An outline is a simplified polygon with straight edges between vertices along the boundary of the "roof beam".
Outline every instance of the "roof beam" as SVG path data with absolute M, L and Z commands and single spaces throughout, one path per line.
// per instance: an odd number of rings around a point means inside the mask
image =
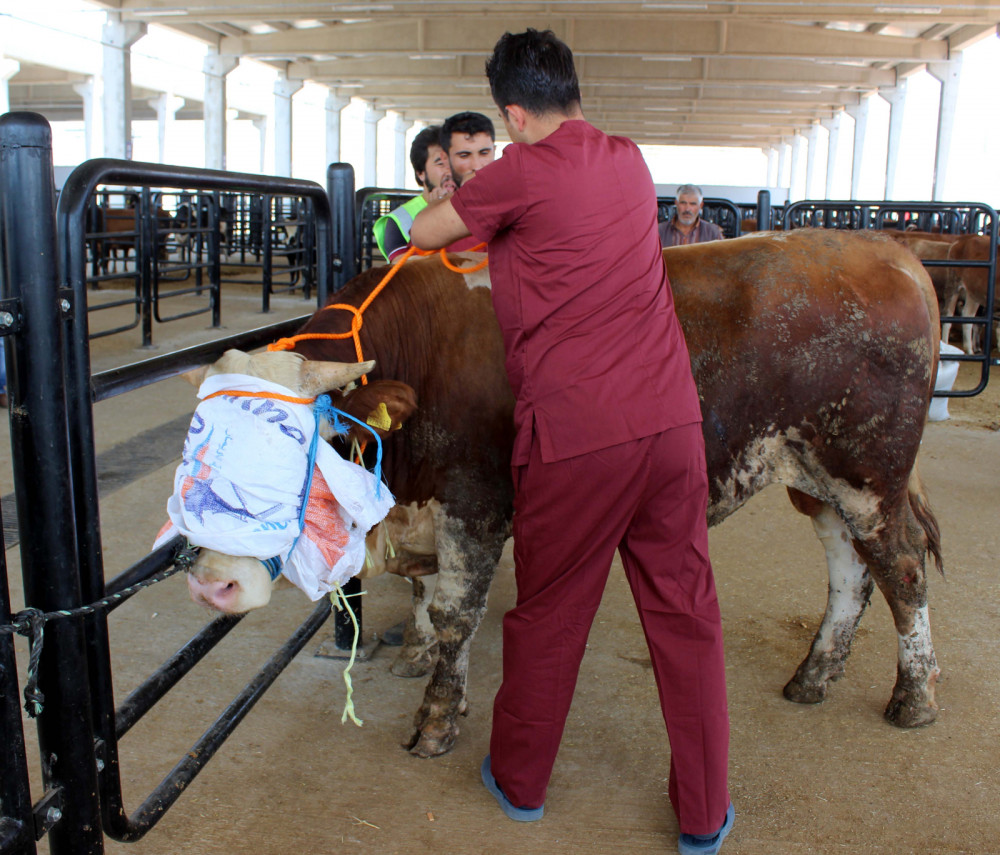
M 425 18 L 374 22 L 222 39 L 219 52 L 228 55 L 293 58 L 320 54 L 385 56 L 408 55 L 490 55 L 498 32 L 522 30 L 526 23 L 549 28 L 570 44 L 576 56 L 700 57 L 763 57 L 794 59 L 873 62 L 878 60 L 939 61 L 947 59 L 948 47 L 946 43 L 758 21 L 669 19 L 618 20 L 612 29 L 604 21 L 586 18 L 533 20 L 494 18 L 486 28 L 480 18 L 463 16 L 447 19 Z
M 994 24 L 986 26 L 965 26 L 953 33 L 948 38 L 948 42 L 949 46 L 952 51 L 961 51 L 984 39 L 996 34 L 1000 33 L 1000 26 Z
M 594 2 L 586 0 L 550 0 L 543 6 L 551 14 L 581 18 L 606 18 L 610 16 L 650 19 L 694 18 L 709 21 L 767 18 L 777 22 L 797 20 L 813 22 L 820 20 L 868 24 L 874 16 L 893 24 L 903 24 L 937 19 L 957 23 L 988 23 L 996 18 L 996 5 L 986 2 L 972 3 L 967 0 L 887 0 L 886 5 L 837 2 L 771 3 L 754 0 L 700 0 L 696 3 L 679 2 L 677 11 L 669 9 L 669 2 L 651 4 L 645 0 Z M 284 4 L 277 0 L 198 0 L 188 3 L 178 0 L 120 0 L 100 4 L 120 11 L 125 20 L 148 20 L 183 15 L 194 21 L 243 21 L 345 18 L 371 18 L 386 21 L 417 17 L 454 19 L 456 15 L 497 16 L 497 5 L 485 2 L 426 2 L 422 0 L 372 0 L 368 2 L 320 2 L 316 0 L 293 0 Z M 540 4 L 529 0 L 504 0 L 501 15 L 518 16 L 522 27 L 535 25 L 524 16 L 538 16 Z
M 856 66 L 824 65 L 801 61 L 759 60 L 717 58 L 708 63 L 698 60 L 671 62 L 644 61 L 639 57 L 591 57 L 582 57 L 577 64 L 581 84 L 598 81 L 676 85 L 695 82 L 775 86 L 792 89 L 812 86 L 824 89 L 848 88 L 862 90 L 895 85 L 897 76 L 893 70 L 876 70 Z M 467 57 L 444 59 L 413 60 L 405 56 L 356 59 L 340 59 L 322 62 L 291 62 L 288 67 L 289 78 L 332 84 L 386 80 L 409 82 L 419 80 L 430 86 L 440 82 L 484 83 L 484 59 Z

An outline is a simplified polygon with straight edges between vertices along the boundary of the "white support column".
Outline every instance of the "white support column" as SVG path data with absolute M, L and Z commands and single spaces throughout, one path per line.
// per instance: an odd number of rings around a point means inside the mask
M 15 60 L 5 57 L 0 52 L 0 115 L 10 112 L 9 85 L 9 80 L 19 72 L 20 68 L 20 63 Z
M 397 116 L 393 127 L 395 139 L 394 144 L 395 165 L 394 174 L 394 187 L 401 188 L 405 186 L 407 173 L 407 168 L 409 164 L 409 155 L 406 144 L 406 133 L 415 123 L 406 120 L 401 116 Z
M 82 83 L 73 84 L 74 91 L 81 97 L 83 104 L 85 148 L 85 155 L 87 159 L 95 158 L 103 150 L 102 139 L 103 126 L 101 122 L 97 120 L 100 115 L 99 105 L 100 107 L 99 79 L 92 76 Z
M 789 188 L 789 201 L 796 201 L 805 197 L 802 150 L 805 139 L 801 134 L 797 133 L 792 137 L 791 150 L 791 170 Z
M 829 131 L 826 177 L 824 194 L 826 199 L 832 199 L 834 187 L 836 168 L 840 155 L 841 142 L 843 138 L 841 134 L 845 112 L 839 111 L 830 120 L 822 120 L 822 125 Z
M 890 104 L 890 112 L 887 145 L 886 180 L 884 198 L 888 200 L 897 199 L 896 181 L 898 158 L 906 101 L 906 80 L 904 77 L 895 88 L 879 89 L 879 94 Z
M 363 186 L 376 186 L 377 182 L 377 124 L 385 115 L 385 111 L 374 109 L 371 105 L 367 105 L 364 115 L 364 161 Z
M 805 198 L 810 199 L 815 199 L 819 194 L 816 187 L 815 173 L 816 167 L 816 160 L 819 146 L 820 130 L 820 125 L 817 123 L 811 126 L 806 136 L 808 148 L 807 153 L 805 187 Z
M 267 135 L 269 121 L 267 116 L 263 116 L 253 120 L 253 124 L 259 135 L 259 145 L 260 149 L 259 166 L 259 173 L 264 174 L 266 169 Z
M 203 60 L 204 88 L 203 114 L 204 126 L 204 151 L 206 168 L 221 170 L 226 169 L 227 127 L 227 107 L 226 78 L 239 64 L 239 57 L 220 56 L 213 48 Z
M 292 96 L 303 87 L 303 83 L 299 81 L 291 81 L 282 75 L 274 83 L 274 128 L 275 154 L 273 175 L 291 178 L 292 172 Z
M 331 89 L 325 101 L 326 121 L 326 156 L 327 164 L 341 162 L 341 113 L 351 102 L 350 96 L 341 95 L 335 89 Z
M 788 185 L 784 183 L 785 169 L 789 153 L 789 145 L 783 138 L 779 144 L 778 153 L 778 161 L 777 180 L 775 186 L 780 187 L 787 187 Z
M 103 81 L 104 156 L 122 159 L 131 159 L 132 153 L 131 110 L 132 94 L 130 57 L 130 48 L 146 34 L 146 24 L 123 23 L 119 14 L 107 13 L 107 20 L 102 31 L 103 59 L 102 75 Z
M 165 163 L 166 141 L 176 117 L 176 113 L 185 103 L 185 99 L 181 98 L 170 93 L 163 93 L 155 99 L 149 99 L 148 104 L 156 111 L 158 126 L 158 163 Z
M 767 157 L 767 180 L 766 182 L 768 187 L 778 187 L 778 150 L 773 146 L 769 146 L 763 150 Z
M 851 179 L 851 199 L 858 199 L 860 188 L 860 183 L 865 140 L 867 134 L 868 122 L 870 111 L 870 99 L 862 98 L 858 105 L 846 107 L 846 111 L 855 121 L 855 125 Z
M 930 63 L 927 67 L 930 74 L 941 81 L 940 103 L 932 198 L 935 202 L 944 200 L 947 181 L 947 169 L 951 152 L 952 141 L 963 55 L 960 51 L 955 53 L 952 59 L 945 63 Z

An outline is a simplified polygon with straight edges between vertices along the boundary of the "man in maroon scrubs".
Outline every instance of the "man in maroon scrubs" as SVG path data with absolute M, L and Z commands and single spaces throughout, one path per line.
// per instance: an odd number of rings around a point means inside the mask
M 707 487 L 699 401 L 661 256 L 654 185 L 639 150 L 629 139 L 607 136 L 585 121 L 571 52 L 551 31 L 503 35 L 486 67 L 492 93 L 513 143 L 448 199 L 429 205 L 415 220 L 410 237 L 421 249 L 439 248 L 469 234 L 488 242 L 493 301 L 504 339 L 507 371 L 516 400 L 514 552 L 518 599 L 503 621 L 503 682 L 495 701 L 491 747 L 481 769 L 484 783 L 510 818 L 525 821 L 539 819 L 590 629 L 616 549 L 620 554 L 647 640 L 671 747 L 669 795 L 680 824 L 679 851 L 685 854 L 718 852 L 734 821 L 727 785 L 729 731 L 720 615 L 707 546 Z

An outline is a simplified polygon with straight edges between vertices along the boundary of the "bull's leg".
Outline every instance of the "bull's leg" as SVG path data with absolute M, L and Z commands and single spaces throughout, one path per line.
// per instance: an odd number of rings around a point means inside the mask
M 435 514 L 438 557 L 438 580 L 429 612 L 438 640 L 438 659 L 421 706 L 415 717 L 415 731 L 408 746 L 412 753 L 425 757 L 440 755 L 451 749 L 459 733 L 458 717 L 466 712 L 466 686 L 469 652 L 472 639 L 485 612 L 488 592 L 505 540 L 505 532 L 479 530 L 474 537 L 462 521 L 448 517 L 442 509 Z
M 407 620 L 403 638 L 403 646 L 391 667 L 391 671 L 394 675 L 402 677 L 414 677 L 423 676 L 429 672 L 434 663 L 437 651 L 437 642 L 435 632 L 429 616 L 429 608 L 433 593 L 436 587 L 433 576 L 418 576 L 410 579 L 413 587 L 412 611 Z
M 962 324 L 963 348 L 966 354 L 973 355 L 976 351 L 976 344 L 974 341 L 974 336 L 976 332 L 975 325 L 971 323 Z M 981 305 L 975 301 L 967 294 L 961 313 L 963 318 L 972 318 L 976 316 Z
M 949 293 L 941 307 L 941 314 L 944 316 L 954 316 L 959 298 L 965 296 L 965 290 L 964 286 L 959 286 Z M 941 337 L 941 341 L 948 344 L 952 323 L 942 323 Z
M 818 703 L 824 699 L 829 682 L 842 676 L 858 624 L 867 605 L 873 589 L 873 581 L 864 562 L 860 559 L 852 543 L 852 536 L 846 525 L 829 505 L 822 504 L 817 512 L 814 507 L 809 511 L 813 526 L 825 550 L 829 574 L 829 589 L 826 613 L 808 654 L 784 689 L 786 699 L 800 703 Z
M 927 537 L 905 496 L 877 532 L 854 542 L 891 609 L 898 637 L 897 679 L 884 715 L 892 723 L 901 727 L 913 727 L 929 724 L 936 718 L 935 685 L 940 673 L 936 660 L 929 629 L 925 564 Z

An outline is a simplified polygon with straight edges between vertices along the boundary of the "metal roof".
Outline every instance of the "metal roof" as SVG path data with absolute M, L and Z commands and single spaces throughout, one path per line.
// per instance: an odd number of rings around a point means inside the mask
M 572 47 L 576 59 L 586 116 L 600 128 L 650 144 L 770 146 L 923 68 L 948 61 L 956 51 L 998 31 L 1000 1 L 914 0 L 884 3 L 695 0 L 504 2 L 394 0 L 346 3 L 315 0 L 112 0 L 98 4 L 127 21 L 173 28 L 215 46 L 222 55 L 254 58 L 276 66 L 292 81 L 315 81 L 344 96 L 361 96 L 379 110 L 394 110 L 410 121 L 437 122 L 464 108 L 496 115 L 485 81 L 484 63 L 502 32 L 550 28 Z M 28 66 L 10 84 L 27 85 L 36 71 Z

